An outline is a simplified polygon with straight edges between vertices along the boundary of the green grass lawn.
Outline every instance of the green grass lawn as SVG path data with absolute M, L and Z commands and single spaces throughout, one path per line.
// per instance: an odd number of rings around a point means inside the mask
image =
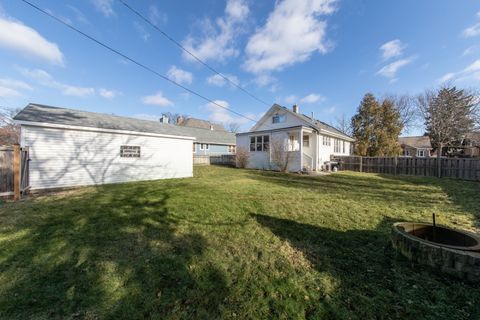
M 320 177 L 313 177 L 215 167 L 195 167 L 195 178 L 110 185 L 42 196 L 17 203 L 0 203 L 0 319 L 214 319 L 221 318 L 244 319 L 476 319 L 480 318 L 480 286 L 463 282 L 410 263 L 396 254 L 389 244 L 389 233 L 392 222 L 404 220 L 429 221 L 433 212 L 437 213 L 437 223 L 473 230 L 480 226 L 480 183 L 430 178 L 381 176 L 371 174 L 341 173 Z

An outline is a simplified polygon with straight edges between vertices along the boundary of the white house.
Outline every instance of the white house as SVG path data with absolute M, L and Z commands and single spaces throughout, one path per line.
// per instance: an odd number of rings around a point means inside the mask
M 294 172 L 305 170 L 321 170 L 325 163 L 330 160 L 331 155 L 350 155 L 354 140 L 333 127 L 313 118 L 300 113 L 296 105 L 290 110 L 275 103 L 256 124 L 247 132 L 237 134 L 237 150 L 243 148 L 249 151 L 248 167 L 259 169 L 274 169 L 276 165 L 272 164 L 272 144 L 281 145 L 289 154 L 289 163 L 288 170 Z
M 21 145 L 30 147 L 30 184 L 32 189 L 67 187 L 144 180 L 191 177 L 193 173 L 192 149 L 194 140 L 189 129 L 163 123 L 55 107 L 33 104 L 29 104 L 13 118 L 21 127 Z

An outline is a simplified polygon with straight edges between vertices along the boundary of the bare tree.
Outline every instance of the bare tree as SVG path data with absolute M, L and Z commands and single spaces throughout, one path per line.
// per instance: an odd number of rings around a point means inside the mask
M 343 113 L 341 117 L 337 117 L 335 118 L 335 122 L 333 126 L 338 130 L 344 134 L 345 134 L 351 137 L 352 133 L 351 119 L 348 119 L 346 115 L 344 114 Z
M 238 168 L 246 168 L 248 164 L 249 158 L 249 153 L 247 149 L 243 147 L 238 147 L 236 150 L 236 164 Z
M 234 133 L 238 133 L 240 130 L 240 124 L 236 122 L 229 122 L 223 127 L 225 127 L 227 131 Z
M 278 137 L 271 140 L 271 148 L 270 152 L 271 160 L 278 170 L 282 172 L 287 172 L 289 164 L 292 159 L 292 152 L 289 151 L 288 146 L 287 140 L 280 137 Z
M 12 119 L 15 114 L 20 110 L 16 109 L 13 109 L 2 107 L 0 107 L 0 145 L 12 145 L 20 142 L 20 126 L 14 123 L 13 119 Z
M 453 86 L 444 86 L 436 90 L 427 90 L 422 94 L 417 97 L 417 104 L 418 110 L 424 119 L 427 133 L 431 139 L 432 145 L 437 151 L 438 165 L 438 174 L 440 177 L 440 158 L 442 154 L 443 147 L 450 146 L 463 140 L 467 133 L 474 129 L 479 110 L 479 101 L 478 96 L 469 91 L 458 89 Z
M 383 101 L 387 100 L 391 102 L 394 106 L 397 111 L 400 115 L 401 123 L 402 121 L 404 133 L 408 131 L 417 125 L 418 119 L 418 114 L 416 106 L 416 101 L 415 97 L 413 97 L 407 94 L 395 95 L 397 94 L 388 94 L 383 97 Z

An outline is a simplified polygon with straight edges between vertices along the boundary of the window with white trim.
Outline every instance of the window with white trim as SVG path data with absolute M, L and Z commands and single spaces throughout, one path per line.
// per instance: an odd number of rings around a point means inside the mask
M 269 137 L 268 135 L 264 135 L 262 136 L 251 136 L 250 139 L 250 151 L 252 152 L 256 151 L 257 152 L 265 152 L 269 150 Z
M 336 153 L 340 153 L 340 140 L 338 139 L 334 139 L 334 152 Z
M 345 155 L 346 151 L 345 145 L 346 145 L 345 141 L 342 140 L 342 153 L 344 153 Z
M 417 150 L 417 157 L 425 157 L 425 150 L 421 149 Z
M 236 146 L 234 145 L 229 145 L 228 148 L 228 152 L 231 153 L 235 153 L 236 151 Z
M 204 143 L 200 144 L 200 150 L 203 150 L 201 151 L 205 150 L 209 150 L 209 144 L 202 144 Z
M 307 135 L 303 135 L 303 147 L 309 147 L 309 143 L 310 139 L 308 138 L 311 136 Z
M 323 136 L 323 145 L 328 146 L 330 146 L 331 145 L 331 141 L 330 137 L 326 136 Z

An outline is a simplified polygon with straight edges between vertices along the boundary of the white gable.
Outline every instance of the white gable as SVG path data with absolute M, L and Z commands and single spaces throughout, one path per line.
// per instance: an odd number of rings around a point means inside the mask
M 292 114 L 292 113 L 277 105 L 273 105 L 266 113 L 249 131 L 257 131 L 270 130 L 284 128 L 293 127 L 302 125 L 306 126 L 310 125 L 308 122 L 301 119 Z M 281 122 L 274 123 L 273 118 L 275 116 L 279 116 Z

